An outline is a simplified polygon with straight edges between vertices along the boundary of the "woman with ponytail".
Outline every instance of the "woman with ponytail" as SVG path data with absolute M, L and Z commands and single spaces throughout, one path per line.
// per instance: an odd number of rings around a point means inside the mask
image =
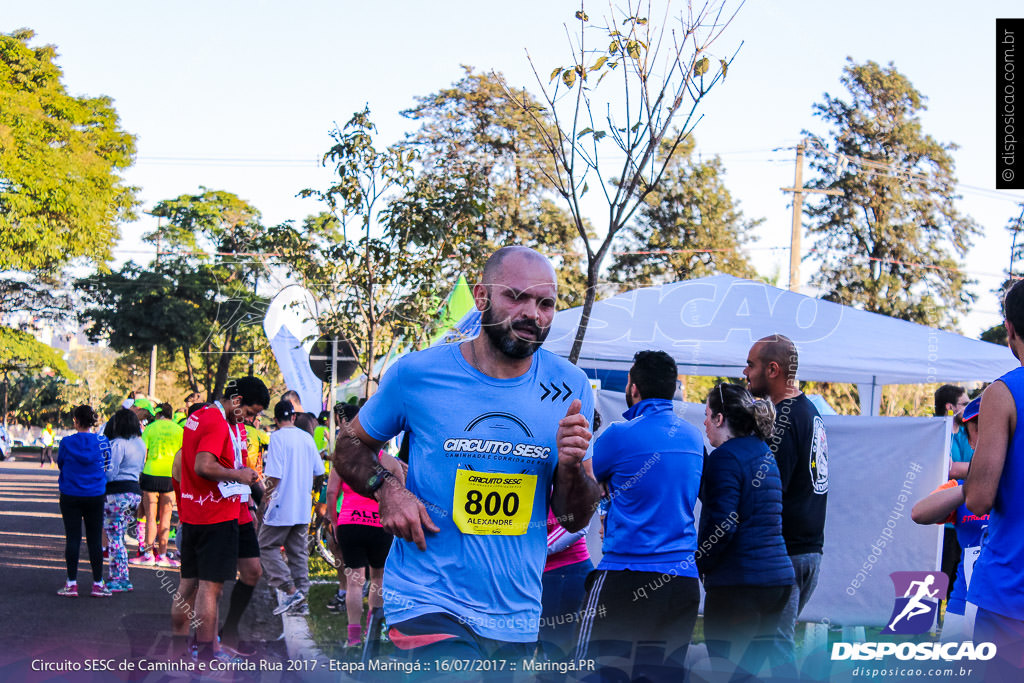
M 761 668 L 773 652 L 779 619 L 788 599 L 795 576 L 782 535 L 782 495 L 779 471 L 766 440 L 772 435 L 775 413 L 773 404 L 765 399 L 755 400 L 745 387 L 722 382 L 708 394 L 704 424 L 710 444 L 715 448 L 707 458 L 704 470 L 697 562 L 706 593 L 704 612 L 705 640 L 714 665 L 735 661 L 737 667 L 733 680 L 757 677 Z

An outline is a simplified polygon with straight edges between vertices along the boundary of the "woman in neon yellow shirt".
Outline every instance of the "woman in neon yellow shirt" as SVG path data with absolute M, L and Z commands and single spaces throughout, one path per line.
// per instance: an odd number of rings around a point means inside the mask
M 129 561 L 133 564 L 167 567 L 179 567 L 178 560 L 169 558 L 167 551 L 170 524 L 173 510 L 173 489 L 171 479 L 171 469 L 175 454 L 182 446 L 183 428 L 172 420 L 173 410 L 169 403 L 159 405 L 156 419 L 147 426 L 142 435 L 147 451 L 147 457 L 139 481 L 143 494 L 143 502 L 147 523 L 145 531 L 145 552 Z

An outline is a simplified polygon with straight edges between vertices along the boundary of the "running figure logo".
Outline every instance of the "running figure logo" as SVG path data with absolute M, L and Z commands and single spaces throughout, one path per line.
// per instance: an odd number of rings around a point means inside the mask
M 895 604 L 888 624 L 881 634 L 919 634 L 929 630 L 934 623 L 940 601 L 947 595 L 948 576 L 941 572 L 903 571 L 890 573 L 896 595 Z

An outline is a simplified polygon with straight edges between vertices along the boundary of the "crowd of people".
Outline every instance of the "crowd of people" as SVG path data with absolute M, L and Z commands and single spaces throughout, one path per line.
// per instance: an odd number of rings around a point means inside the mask
M 271 434 L 260 428 L 260 415 L 270 403 L 268 390 L 259 378 L 248 377 L 229 381 L 222 398 L 207 404 L 190 395 L 188 411 L 175 412 L 169 404 L 154 405 L 130 399 L 102 425 L 92 407 L 81 405 L 72 412 L 76 433 L 60 441 L 58 456 L 60 504 L 66 535 L 67 581 L 57 594 L 67 597 L 78 597 L 77 572 L 83 525 L 93 574 L 92 596 L 103 597 L 134 591 L 128 570 L 133 566 L 180 569 L 180 583 L 172 606 L 171 617 L 175 655 L 227 659 L 254 654 L 254 645 L 239 638 L 239 623 L 262 576 L 284 596 L 274 613 L 302 612 L 309 586 L 307 536 L 315 493 L 326 496 L 324 413 L 318 418 L 302 411 L 296 393 L 288 391 L 274 407 L 275 429 Z M 357 508 L 387 538 L 375 541 L 373 559 L 377 581 L 391 538 L 381 531 L 375 502 L 353 496 L 338 499 L 337 513 Z M 218 601 L 225 582 L 235 580 L 223 621 L 218 613 Z M 137 518 L 138 553 L 129 558 L 125 534 Z M 171 535 L 176 537 L 178 559 L 169 549 Z M 181 525 L 172 528 L 176 509 Z M 349 563 L 359 567 L 357 555 Z M 104 559 L 110 569 L 103 575 Z M 318 435 L 324 448 L 316 447 Z
M 828 488 L 827 442 L 822 420 L 796 383 L 797 347 L 781 334 L 763 339 L 752 347 L 745 373 L 749 387 L 721 383 L 708 395 L 705 427 L 714 451 L 706 453 L 702 433 L 672 411 L 678 372 L 673 358 L 660 349 L 638 353 L 629 374 L 625 395 L 628 411 L 593 440 L 593 395 L 583 371 L 540 349 L 554 314 L 556 276 L 547 261 L 529 248 L 504 248 L 491 256 L 473 293 L 482 316 L 482 334 L 472 340 L 413 353 L 399 360 L 385 375 L 378 390 L 355 417 L 343 423 L 335 452 L 335 470 L 352 491 L 378 499 L 383 528 L 396 535 L 384 570 L 383 601 L 391 641 L 404 656 L 429 660 L 450 657 L 485 659 L 540 654 L 554 664 L 623 657 L 633 660 L 631 674 L 674 681 L 681 674 L 697 617 L 700 580 L 706 589 L 705 634 L 712 657 L 755 675 L 764 661 L 778 667 L 792 666 L 794 624 L 816 585 L 822 549 Z M 583 537 L 597 508 L 603 509 L 603 557 L 595 570 Z M 377 458 L 383 444 L 403 432 L 409 459 L 408 473 Z M 639 643 L 661 643 L 660 649 L 634 647 Z M 546 387 L 560 386 L 560 402 Z
M 100 416 L 89 406 L 79 406 L 72 412 L 75 433 L 60 440 L 58 451 L 60 506 L 66 534 L 67 580 L 59 595 L 77 597 L 77 569 L 82 530 L 84 525 L 94 580 L 92 596 L 102 597 L 134 590 L 129 575 L 129 564 L 146 564 L 151 566 L 178 567 L 178 561 L 171 557 L 167 547 L 173 510 L 170 497 L 157 492 L 170 489 L 168 450 L 171 458 L 180 447 L 181 427 L 171 422 L 172 408 L 168 403 L 155 408 L 139 406 L 130 398 L 94 432 Z M 136 522 L 139 545 L 139 556 L 130 559 L 125 541 L 127 532 Z M 109 577 L 103 580 L 102 565 L 105 558 L 109 564 Z
M 779 333 L 756 341 L 746 358 L 745 385 L 720 382 L 705 397 L 704 434 L 673 411 L 678 371 L 670 354 L 656 348 L 636 354 L 626 382 L 624 421 L 609 424 L 597 439 L 593 392 L 584 371 L 541 349 L 555 312 L 556 274 L 545 257 L 525 247 L 505 247 L 491 256 L 472 294 L 482 315 L 482 333 L 473 339 L 408 354 L 392 365 L 365 406 L 343 409 L 328 472 L 322 460 L 331 447 L 317 418 L 304 412 L 297 396 L 285 396 L 272 408 L 277 429 L 265 440 L 244 427 L 270 406 L 269 392 L 258 378 L 232 380 L 218 401 L 192 406 L 180 436 L 160 418 L 142 431 L 130 411 L 115 413 L 101 436 L 90 433 L 97 416 L 85 405 L 75 411 L 76 434 L 60 442 L 61 504 L 68 536 L 68 582 L 61 594 L 73 595 L 81 522 L 85 524 L 97 596 L 130 589 L 121 536 L 141 498 L 147 511 L 146 562 L 166 555 L 167 484 L 178 498 L 181 583 L 172 613 L 175 653 L 210 658 L 247 654 L 236 628 L 261 574 L 281 593 L 278 612 L 300 610 L 308 596 L 307 530 L 314 497 L 326 510 L 344 566 L 330 609 L 348 612 L 348 646 L 358 646 L 382 610 L 397 656 L 428 661 L 450 658 L 484 660 L 539 657 L 555 666 L 627 660 L 631 677 L 676 681 L 683 673 L 704 586 L 704 637 L 712 665 L 738 680 L 763 674 L 794 675 L 796 621 L 816 588 L 820 571 L 830 482 L 826 428 L 815 406 L 799 389 L 797 345 Z M 1024 566 L 1019 465 L 1024 436 L 1016 421 L 1024 399 L 1024 368 L 994 381 L 974 402 L 947 386 L 936 395 L 936 414 L 957 414 L 951 481 L 914 507 L 915 522 L 952 524 L 952 588 L 946 616 L 946 637 L 986 639 L 1019 653 L 1024 633 L 1019 567 Z M 1024 285 L 1016 283 L 1004 300 L 1009 346 L 1024 359 Z M 602 514 L 603 557 L 595 569 L 587 550 L 586 532 L 596 510 Z M 107 528 L 111 580 L 104 584 L 97 556 L 100 527 Z M 223 629 L 218 630 L 217 603 L 225 581 L 236 579 Z M 403 434 L 400 459 L 389 454 L 385 444 Z M 368 588 L 370 610 L 364 623 L 362 594 Z

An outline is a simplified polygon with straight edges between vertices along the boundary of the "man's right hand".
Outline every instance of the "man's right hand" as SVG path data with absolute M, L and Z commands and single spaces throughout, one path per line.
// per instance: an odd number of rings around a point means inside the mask
M 258 480 L 258 474 L 251 468 L 245 467 L 240 469 L 236 470 L 236 481 L 243 484 L 250 485 L 256 484 Z
M 381 487 L 379 495 L 379 508 L 382 527 L 391 534 L 412 542 L 422 551 L 426 550 L 425 530 L 435 534 L 441 530 L 433 522 L 422 503 L 409 491 L 394 480 L 389 480 Z

